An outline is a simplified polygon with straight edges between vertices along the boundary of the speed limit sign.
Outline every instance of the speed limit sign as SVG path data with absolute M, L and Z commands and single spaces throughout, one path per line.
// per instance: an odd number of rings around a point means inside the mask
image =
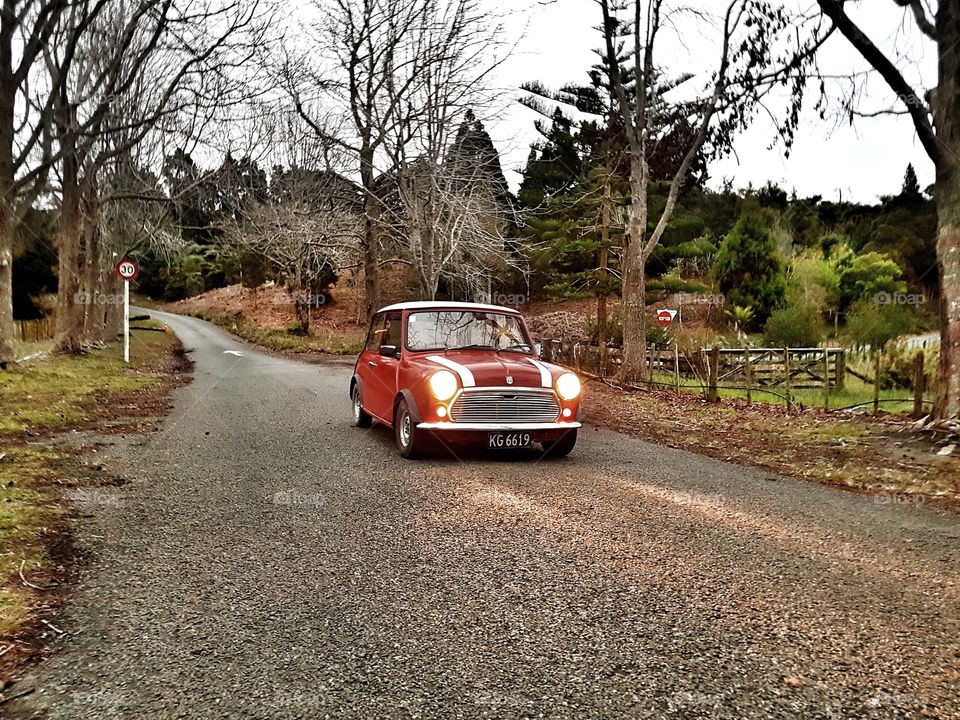
M 138 277 L 139 271 L 139 267 L 136 261 L 129 259 L 122 259 L 117 262 L 114 269 L 117 276 L 123 280 L 128 281 L 134 280 Z

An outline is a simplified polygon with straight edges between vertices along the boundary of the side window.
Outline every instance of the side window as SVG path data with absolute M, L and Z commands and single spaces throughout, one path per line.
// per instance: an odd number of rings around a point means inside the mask
M 370 327 L 365 345 L 365 350 L 376 352 L 378 351 L 382 334 L 384 318 L 383 314 L 375 314 L 371 320 Z
M 399 349 L 402 345 L 402 314 L 398 312 L 396 313 L 390 313 L 386 315 L 386 323 L 381 344 L 386 345 L 393 345 Z

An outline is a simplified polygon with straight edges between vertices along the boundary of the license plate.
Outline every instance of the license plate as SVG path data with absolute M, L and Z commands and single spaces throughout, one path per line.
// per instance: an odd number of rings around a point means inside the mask
M 501 449 L 526 448 L 532 446 L 532 437 L 530 432 L 490 432 L 488 435 L 488 449 Z

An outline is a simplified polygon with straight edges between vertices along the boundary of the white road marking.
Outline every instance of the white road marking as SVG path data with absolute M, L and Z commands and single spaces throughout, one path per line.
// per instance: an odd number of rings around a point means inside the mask
M 225 349 L 224 354 L 228 354 L 240 357 L 244 356 L 242 351 L 230 350 L 226 350 Z

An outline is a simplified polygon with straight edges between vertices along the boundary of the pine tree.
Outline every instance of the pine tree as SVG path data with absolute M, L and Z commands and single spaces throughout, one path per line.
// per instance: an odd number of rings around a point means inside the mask
M 906 168 L 903 185 L 900 195 L 900 199 L 910 202 L 918 202 L 922 200 L 922 194 L 920 188 L 919 181 L 915 169 L 911 163 Z
M 565 115 L 559 107 L 553 112 L 549 128 L 540 119 L 535 123 L 535 127 L 544 139 L 533 146 L 526 166 L 523 172 L 524 178 L 519 189 L 518 196 L 521 206 L 528 208 L 534 208 L 542 205 L 545 199 L 569 190 L 574 184 L 582 169 L 582 161 L 573 128 L 573 121 Z

